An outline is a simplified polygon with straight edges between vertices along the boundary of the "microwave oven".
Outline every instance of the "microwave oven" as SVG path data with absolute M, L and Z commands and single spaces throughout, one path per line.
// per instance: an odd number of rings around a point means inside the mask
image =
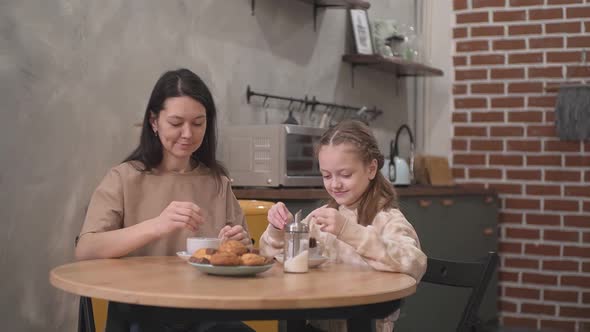
M 229 126 L 221 128 L 219 140 L 219 153 L 220 159 L 227 168 L 233 186 L 282 187 L 321 187 L 323 183 L 317 159 L 314 153 L 314 148 L 325 129 L 286 124 L 272 124 L 270 125 L 241 125 Z

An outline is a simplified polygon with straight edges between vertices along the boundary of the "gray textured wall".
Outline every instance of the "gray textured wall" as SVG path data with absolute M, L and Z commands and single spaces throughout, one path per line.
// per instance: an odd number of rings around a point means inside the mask
M 75 298 L 51 287 L 48 281 L 48 271 L 53 267 L 73 260 L 73 241 L 81 226 L 83 211 L 92 191 L 107 170 L 121 160 L 135 145 L 139 131 L 131 125 L 140 120 L 155 79 L 165 70 L 185 66 L 202 75 L 211 88 L 221 114 L 219 123 L 253 123 L 265 118 L 259 108 L 245 103 L 245 90 L 248 83 L 256 90 L 295 96 L 315 95 L 322 100 L 361 105 L 377 105 L 387 112 L 375 124 L 383 148 L 392 135 L 391 131 L 406 119 L 406 82 L 396 80 L 390 75 L 363 69 L 355 70 L 355 88 L 351 88 L 351 68 L 340 61 L 347 44 L 346 11 L 326 10 L 319 16 L 318 31 L 313 31 L 312 7 L 298 1 L 276 0 L 258 0 L 255 16 L 250 15 L 250 0 L 170 1 L 0 0 L 0 187 L 0 221 L 3 226 L 0 236 L 0 266 L 3 273 L 1 287 L 0 319 L 3 331 L 74 331 L 77 311 Z M 413 18 L 411 0 L 375 1 L 369 13 L 373 17 L 394 17 L 403 21 Z

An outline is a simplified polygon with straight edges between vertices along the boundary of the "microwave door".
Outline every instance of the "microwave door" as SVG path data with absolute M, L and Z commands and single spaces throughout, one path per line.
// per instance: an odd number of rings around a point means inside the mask
M 285 139 L 285 151 L 281 151 L 284 153 L 284 176 L 282 179 L 281 184 L 285 186 L 322 186 L 322 181 L 321 174 L 319 170 L 319 165 L 314 153 L 314 146 L 319 139 L 319 135 L 310 135 L 310 133 L 305 133 L 287 132 Z

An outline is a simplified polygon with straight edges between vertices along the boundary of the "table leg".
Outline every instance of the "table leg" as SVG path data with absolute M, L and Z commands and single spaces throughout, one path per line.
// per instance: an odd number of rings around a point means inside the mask
M 375 320 L 369 319 L 348 319 L 347 322 L 347 331 L 350 332 L 375 332 L 376 330 Z
M 305 331 L 306 320 L 289 320 L 287 321 L 286 322 L 286 332 L 290 332 Z

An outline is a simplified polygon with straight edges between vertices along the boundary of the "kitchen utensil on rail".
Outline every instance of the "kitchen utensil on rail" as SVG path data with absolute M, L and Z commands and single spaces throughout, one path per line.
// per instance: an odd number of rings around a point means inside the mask
M 358 111 L 356 111 L 353 118 L 364 123 L 368 125 L 368 120 L 366 116 L 367 107 L 366 106 L 362 106 Z
M 307 116 L 308 125 L 313 127 L 316 126 L 317 117 L 315 113 L 316 110 L 317 112 L 316 105 L 317 102 L 315 97 L 312 97 L 312 99 L 309 105 Z
M 289 112 L 288 115 L 287 119 L 282 123 L 285 124 L 291 124 L 298 125 L 299 123 L 295 118 L 293 115 L 293 109 L 291 108 L 293 101 L 290 101 L 288 107 Z
M 268 124 L 269 122 L 269 114 L 267 102 L 268 101 L 268 97 L 265 97 L 265 98 L 262 104 L 262 108 L 264 111 L 264 116 L 265 124 Z
M 333 111 L 331 106 L 328 106 L 324 111 L 318 126 L 320 128 L 327 128 L 331 118 Z

